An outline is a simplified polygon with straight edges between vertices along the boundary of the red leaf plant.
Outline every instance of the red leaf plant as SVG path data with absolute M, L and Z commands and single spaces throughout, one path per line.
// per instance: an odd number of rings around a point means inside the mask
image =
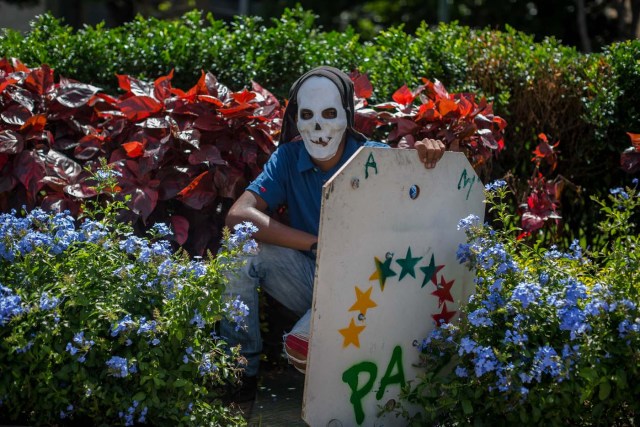
M 387 102 L 367 107 L 366 101 L 357 103 L 360 108 L 356 108 L 356 128 L 368 136 L 372 135 L 376 129 L 387 127 L 392 128 L 387 137 L 387 143 L 403 148 L 412 148 L 416 142 L 425 138 L 439 139 L 444 142 L 448 150 L 463 151 L 475 167 L 484 163 L 504 148 L 504 132 L 506 121 L 493 113 L 492 106 L 483 98 L 476 102 L 475 94 L 465 93 L 449 94 L 441 82 L 423 79 L 424 84 L 411 91 L 405 84 L 392 95 L 393 102 Z M 359 87 L 366 88 L 371 86 L 364 82 L 365 76 L 355 72 L 351 76 Z M 361 90 L 361 97 L 370 96 L 371 91 Z
M 632 145 L 629 147 L 621 154 L 620 163 L 621 166 L 624 171 L 631 174 L 636 173 L 640 170 L 640 134 L 636 134 L 627 132 L 627 134 L 630 138 Z
M 522 233 L 517 238 L 521 239 L 527 237 L 544 226 L 550 221 L 557 227 L 561 218 L 559 214 L 560 196 L 566 180 L 561 176 L 549 180 L 545 175 L 555 170 L 557 166 L 557 152 L 559 141 L 549 145 L 549 138 L 542 132 L 538 136 L 540 142 L 533 152 L 534 156 L 531 161 L 535 164 L 534 172 L 528 183 L 530 191 L 524 202 L 520 204 Z
M 173 239 L 194 255 L 202 255 L 207 248 L 214 250 L 218 243 L 226 207 L 260 171 L 262 166 L 276 146 L 281 124 L 282 108 L 274 96 L 255 82 L 250 89 L 234 92 L 218 82 L 212 74 L 203 72 L 197 84 L 186 92 L 171 86 L 174 71 L 149 83 L 124 74 L 116 76 L 123 93 L 116 98 L 103 93 L 99 88 L 62 77 L 55 83 L 53 70 L 45 65 L 30 70 L 17 59 L 0 59 L 0 210 L 7 211 L 12 208 L 41 206 L 56 211 L 69 210 L 76 215 L 80 210 L 80 199 L 95 197 L 90 174 L 85 168 L 96 170 L 102 157 L 122 174 L 118 184 L 122 195 L 130 195 L 131 219 L 141 230 L 160 220 L 173 226 Z

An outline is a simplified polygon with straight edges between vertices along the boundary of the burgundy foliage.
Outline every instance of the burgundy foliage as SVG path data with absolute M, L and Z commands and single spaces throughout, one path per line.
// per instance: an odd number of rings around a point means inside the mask
M 557 225 L 561 217 L 558 212 L 559 202 L 564 183 L 561 177 L 551 180 L 545 176 L 557 168 L 558 153 L 556 149 L 560 141 L 550 144 L 547 135 L 542 133 L 537 136 L 541 140 L 534 151 L 532 161 L 535 165 L 534 173 L 528 182 L 529 192 L 525 202 L 521 204 L 521 226 L 524 231 L 518 238 L 523 238 L 542 228 L 550 219 Z
M 392 97 L 393 101 L 375 105 L 366 108 L 356 109 L 356 128 L 368 135 L 378 127 L 391 128 L 386 140 L 391 144 L 403 148 L 412 148 L 416 142 L 426 138 L 441 140 L 449 150 L 464 152 L 475 167 L 484 163 L 504 148 L 504 132 L 506 121 L 493 113 L 492 106 L 483 98 L 476 102 L 475 94 L 465 93 L 449 94 L 442 83 L 438 81 L 432 82 L 423 78 L 424 84 L 411 91 L 406 85 L 397 90 Z M 370 96 L 370 84 L 360 81 L 367 77 L 357 75 L 355 80 L 356 84 L 356 95 L 364 108 L 367 104 L 361 99 Z
M 635 134 L 627 132 L 627 134 L 630 138 L 632 145 L 624 151 L 621 155 L 620 163 L 623 170 L 628 173 L 632 174 L 640 171 L 640 134 Z
M 224 201 L 236 198 L 249 180 L 255 177 L 274 149 L 282 111 L 274 96 L 254 82 L 251 90 L 232 92 L 209 73 L 203 73 L 198 83 L 186 92 L 171 86 L 172 73 L 149 83 L 126 76 L 117 76 L 124 94 L 116 98 L 101 92 L 99 88 L 62 77 L 55 84 L 53 70 L 46 66 L 30 70 L 18 61 L 0 60 L 0 209 L 41 206 L 55 211 L 70 210 L 74 215 L 79 212 L 81 199 L 96 196 L 86 167 L 94 171 L 103 157 L 122 174 L 119 183 L 121 194 L 131 195 L 130 206 L 134 216 L 130 218 L 142 228 L 157 221 L 170 222 L 174 231 L 173 239 L 194 254 L 202 254 L 207 247 L 215 247 L 223 221 Z

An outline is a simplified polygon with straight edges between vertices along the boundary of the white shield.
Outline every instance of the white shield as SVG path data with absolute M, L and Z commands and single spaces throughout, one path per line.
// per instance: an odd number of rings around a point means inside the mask
M 456 260 L 458 245 L 465 242 L 465 234 L 457 229 L 458 221 L 472 214 L 484 218 L 483 186 L 463 153 L 447 152 L 434 169 L 425 169 L 414 150 L 374 148 L 365 147 L 360 149 L 324 186 L 321 215 L 309 352 L 303 404 L 303 419 L 312 426 L 404 425 L 407 421 L 392 415 L 377 416 L 381 407 L 390 406 L 397 401 L 401 386 L 416 378 L 419 372 L 419 345 L 439 320 L 454 321 L 461 306 L 474 290 L 473 274 Z

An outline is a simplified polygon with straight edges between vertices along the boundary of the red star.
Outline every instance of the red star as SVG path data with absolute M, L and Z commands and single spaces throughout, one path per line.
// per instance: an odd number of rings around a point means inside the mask
M 436 268 L 431 278 L 432 283 L 437 286 L 437 273 L 446 265 L 438 265 L 440 266 L 436 266 Z
M 442 274 L 440 284 L 435 291 L 431 293 L 439 298 L 438 305 L 439 307 L 443 305 L 445 301 L 455 302 L 451 294 L 450 290 L 455 280 L 449 281 L 451 282 L 447 282 Z
M 437 327 L 444 323 L 449 323 L 449 322 L 453 317 L 456 313 L 456 311 L 447 311 L 447 307 L 445 302 L 443 306 L 441 313 L 433 314 L 432 317 L 436 323 Z

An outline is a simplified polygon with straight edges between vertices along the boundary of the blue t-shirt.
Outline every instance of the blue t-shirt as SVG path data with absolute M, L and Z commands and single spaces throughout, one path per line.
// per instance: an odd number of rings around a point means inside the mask
M 376 147 L 388 147 L 388 145 L 378 142 L 368 141 L 362 144 L 351 138 L 347 138 L 345 148 L 341 158 L 337 165 L 325 172 L 315 166 L 302 141 L 295 141 L 280 145 L 265 165 L 262 173 L 246 188 L 265 200 L 270 211 L 274 211 L 280 206 L 285 204 L 288 208 L 289 220 L 292 227 L 318 236 L 319 227 L 322 191 L 322 187 L 351 157 L 361 146 Z

